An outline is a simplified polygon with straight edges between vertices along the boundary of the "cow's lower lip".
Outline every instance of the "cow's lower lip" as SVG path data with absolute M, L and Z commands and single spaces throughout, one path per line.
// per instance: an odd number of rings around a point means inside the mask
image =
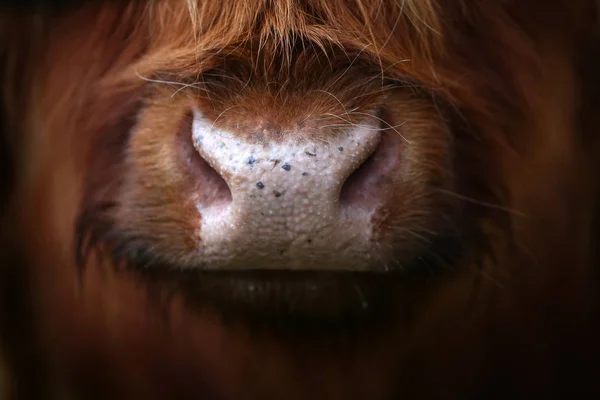
M 424 254 L 416 259 L 410 267 L 381 272 L 302 271 L 247 269 L 234 271 L 178 270 L 163 268 L 134 268 L 134 272 L 142 277 L 153 290 L 181 294 L 186 303 L 195 311 L 215 310 L 222 316 L 270 325 L 337 326 L 345 326 L 350 323 L 364 324 L 365 320 L 382 320 L 394 314 L 397 321 L 397 312 L 405 312 L 405 305 L 434 281 L 440 278 L 443 271 Z M 439 257 L 439 247 L 431 253 Z M 153 292 L 151 298 L 164 298 Z
M 326 327 L 343 326 L 361 321 L 381 319 L 397 310 L 397 305 L 402 303 L 401 298 L 407 295 L 406 278 L 401 272 L 377 273 L 316 272 L 247 270 L 231 272 L 215 271 L 139 271 L 151 287 L 182 295 L 184 300 L 189 307 L 198 312 L 215 311 L 226 319 L 261 325 L 278 326 L 282 328 L 293 326 L 319 326 L 319 329 Z M 151 293 L 151 298 L 157 298 L 156 293 Z

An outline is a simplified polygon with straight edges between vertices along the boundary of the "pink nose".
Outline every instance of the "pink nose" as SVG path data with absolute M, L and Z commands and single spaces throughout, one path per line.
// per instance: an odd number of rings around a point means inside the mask
M 196 111 L 193 122 L 193 145 L 206 164 L 200 169 L 198 179 L 206 181 L 196 199 L 196 206 L 201 218 L 198 245 L 206 268 L 230 269 L 253 268 L 318 269 L 325 263 L 328 269 L 343 269 L 362 270 L 368 268 L 373 232 L 371 218 L 379 205 L 377 199 L 382 179 L 397 161 L 397 149 L 401 141 L 388 134 L 383 136 L 378 117 L 368 118 L 345 132 L 324 138 L 310 132 L 285 132 L 266 140 L 270 133 L 265 131 L 261 141 L 254 136 L 236 134 L 218 129 L 200 113 Z M 210 168 L 217 172 L 218 178 Z

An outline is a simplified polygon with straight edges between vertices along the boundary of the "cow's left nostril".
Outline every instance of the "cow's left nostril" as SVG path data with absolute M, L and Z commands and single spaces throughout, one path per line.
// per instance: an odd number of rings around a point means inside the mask
M 390 192 L 398 183 L 391 177 L 400 175 L 393 172 L 401 167 L 401 152 L 402 148 L 406 142 L 402 138 L 399 133 L 392 129 L 387 130 L 382 130 L 380 143 L 374 153 L 370 155 L 368 159 L 348 177 L 341 189 L 339 202 L 341 207 L 349 211 L 355 208 L 363 210 L 369 210 L 378 206 L 381 202 L 381 197 L 386 193 Z

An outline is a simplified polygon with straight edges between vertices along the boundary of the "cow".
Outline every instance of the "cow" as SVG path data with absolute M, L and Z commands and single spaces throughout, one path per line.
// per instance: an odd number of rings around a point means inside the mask
M 598 392 L 598 170 L 598 9 L 595 1 L 439 0 L 133 0 L 79 3 L 59 8 L 2 9 L 0 28 L 1 112 L 0 173 L 0 332 L 3 382 L 11 398 L 57 398 L 347 399 L 567 397 Z

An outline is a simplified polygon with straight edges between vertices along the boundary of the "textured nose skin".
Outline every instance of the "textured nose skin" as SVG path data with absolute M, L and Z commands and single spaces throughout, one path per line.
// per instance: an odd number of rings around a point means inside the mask
M 223 177 L 231 192 L 231 202 L 216 204 L 196 204 L 201 215 L 200 246 L 211 267 L 223 264 L 237 268 L 253 268 L 257 262 L 263 268 L 279 268 L 283 262 L 286 268 L 305 268 L 311 265 L 318 269 L 319 254 L 345 249 L 356 241 L 356 236 L 369 235 L 369 230 L 356 225 L 361 218 L 360 210 L 355 211 L 350 222 L 347 212 L 342 213 L 338 201 L 341 188 L 345 181 L 376 149 L 380 140 L 380 133 L 375 119 L 366 121 L 343 133 L 325 139 L 300 132 L 291 132 L 279 140 L 254 143 L 230 132 L 217 129 L 212 123 L 196 111 L 193 123 L 193 143 L 199 154 Z M 364 243 L 369 238 L 363 237 L 359 242 Z

